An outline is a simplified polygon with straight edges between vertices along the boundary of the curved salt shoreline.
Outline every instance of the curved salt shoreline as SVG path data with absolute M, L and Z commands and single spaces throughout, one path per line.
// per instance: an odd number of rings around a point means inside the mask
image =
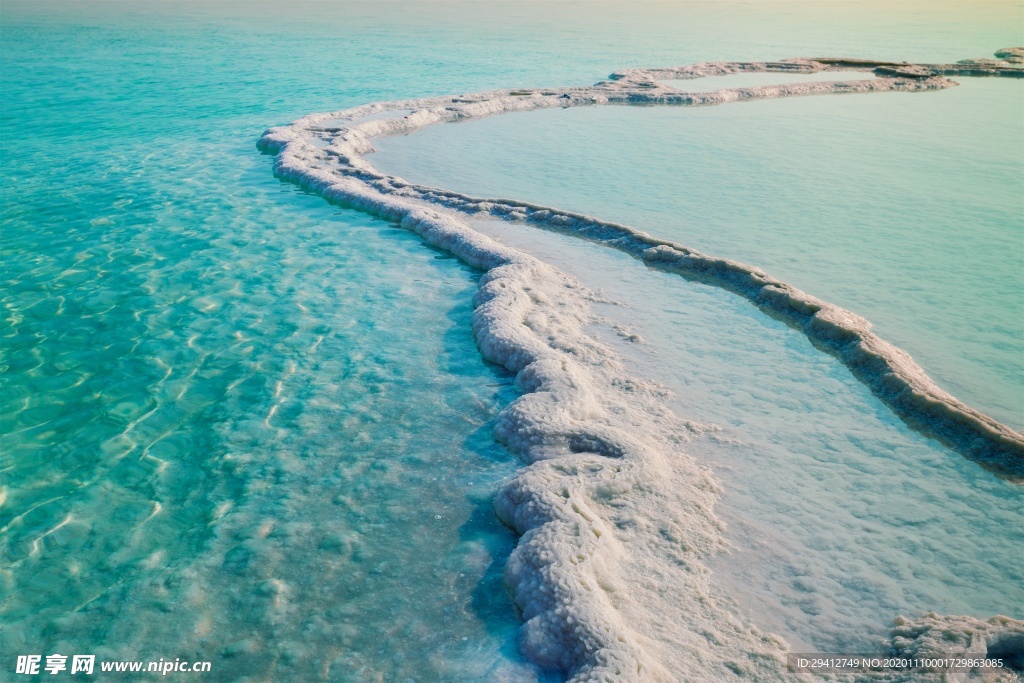
M 784 664 L 785 642 L 738 620 L 708 589 L 708 571 L 701 560 L 723 546 L 720 526 L 711 511 L 718 489 L 710 474 L 678 449 L 680 437 L 701 427 L 680 422 L 665 409 L 658 388 L 626 375 L 617 356 L 585 335 L 589 296 L 576 282 L 523 252 L 501 245 L 452 217 L 421 205 L 429 202 L 471 213 L 485 212 L 575 234 L 619 248 L 652 266 L 728 288 L 803 330 L 814 341 L 836 354 L 898 413 L 1006 478 L 1024 479 L 1024 437 L 943 393 L 906 354 L 873 335 L 864 319 L 812 297 L 749 266 L 705 255 L 618 224 L 513 200 L 485 200 L 416 185 L 377 172 L 364 158 L 373 137 L 411 132 L 432 123 L 549 107 L 615 103 L 703 105 L 748 99 L 830 93 L 938 89 L 956 85 L 941 75 L 1024 75 L 1024 69 L 1011 63 L 927 66 L 841 60 L 794 60 L 771 63 L 718 63 L 668 70 L 622 72 L 591 88 L 498 91 L 468 96 L 377 103 L 335 113 L 309 116 L 264 134 L 259 148 L 278 154 L 274 172 L 334 201 L 395 221 L 484 272 L 472 323 L 483 356 L 513 371 L 524 394 L 499 415 L 495 434 L 530 463 L 500 490 L 494 505 L 500 517 L 522 536 L 505 572 L 525 619 L 523 649 L 537 664 L 566 671 L 573 680 L 671 680 L 681 671 L 698 680 L 789 680 Z M 875 68 L 883 77 L 873 81 L 814 83 L 687 94 L 653 82 L 649 78 L 690 78 L 743 71 L 808 72 Z M 400 118 L 366 118 L 397 110 L 412 110 Z M 620 531 L 622 522 L 644 525 L 636 533 Z
M 468 213 L 485 212 L 506 219 L 521 220 L 607 244 L 635 256 L 649 266 L 720 286 L 746 297 L 763 310 L 802 330 L 814 343 L 836 355 L 867 386 L 909 424 L 948 445 L 999 476 L 1018 482 L 1024 481 L 1024 435 L 970 407 L 943 391 L 906 353 L 870 332 L 870 322 L 840 307 L 815 298 L 751 265 L 712 257 L 679 244 L 654 238 L 630 227 L 571 212 L 510 199 L 480 199 L 456 192 L 417 185 L 380 173 L 366 159 L 372 138 L 407 133 L 438 123 L 534 109 L 601 104 L 663 104 L 697 106 L 755 99 L 838 93 L 933 90 L 956 86 L 946 75 L 1024 77 L 1020 48 L 998 51 L 1007 60 L 971 60 L 960 64 L 926 65 L 834 58 L 798 59 L 775 62 L 718 62 L 666 69 L 641 69 L 619 72 L 590 88 L 507 90 L 468 95 L 371 104 L 339 112 L 307 116 L 285 127 L 267 130 L 259 144 L 262 150 L 282 152 L 275 173 L 318 188 L 330 179 L 312 177 L 312 169 L 356 181 L 383 194 L 427 201 Z M 847 70 L 875 71 L 876 80 L 825 82 L 685 93 L 653 79 L 689 79 L 746 72 L 810 73 Z M 359 120 L 393 110 L 412 110 L 406 117 Z

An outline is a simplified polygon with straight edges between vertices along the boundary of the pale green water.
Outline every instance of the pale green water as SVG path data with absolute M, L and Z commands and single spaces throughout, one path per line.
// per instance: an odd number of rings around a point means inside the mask
M 769 100 L 705 108 L 637 108 L 607 107 L 546 111 L 497 117 L 457 126 L 436 126 L 411 137 L 380 140 L 374 163 L 409 180 L 491 197 L 511 196 L 621 222 L 708 253 L 756 265 L 820 298 L 839 304 L 872 321 L 878 334 L 909 352 L 939 384 L 965 402 L 1018 429 L 1024 424 L 1024 81 L 1014 79 L 962 79 L 961 87 L 934 93 L 892 93 Z
M 96 5 L 4 2 L 2 22 L 2 352 L 0 486 L 0 653 L 7 673 L 16 654 L 95 653 L 101 658 L 213 660 L 212 680 L 525 680 L 543 677 L 515 652 L 517 618 L 500 582 L 501 569 L 515 539 L 493 519 L 489 503 L 499 481 L 518 465 L 490 437 L 490 420 L 512 395 L 506 376 L 480 361 L 468 328 L 475 274 L 382 222 L 331 208 L 271 178 L 271 160 L 254 151 L 263 128 L 312 112 L 384 99 L 512 86 L 594 82 L 616 68 L 731 58 L 753 59 L 821 52 L 889 56 L 895 45 L 907 60 L 978 56 L 1015 42 L 1020 9 L 1011 4 L 975 5 L 965 14 L 941 3 L 882 10 L 884 5 L 734 4 L 501 4 L 437 4 L 104 3 Z

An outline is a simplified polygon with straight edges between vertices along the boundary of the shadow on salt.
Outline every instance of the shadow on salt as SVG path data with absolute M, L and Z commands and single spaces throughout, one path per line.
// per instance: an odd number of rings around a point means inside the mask
M 352 119 L 328 119 L 318 124 L 318 128 L 328 129 L 337 128 L 346 128 L 372 121 L 377 120 L 401 118 L 412 113 L 413 109 L 397 109 L 381 111 Z

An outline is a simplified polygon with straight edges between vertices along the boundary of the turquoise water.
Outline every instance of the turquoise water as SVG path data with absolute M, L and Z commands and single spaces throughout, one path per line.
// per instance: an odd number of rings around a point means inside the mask
M 1020 292 L 1024 257 L 1024 83 L 1017 79 L 963 79 L 960 87 L 933 93 L 893 93 L 770 100 L 706 108 L 576 108 L 496 117 L 457 126 L 435 126 L 413 136 L 380 140 L 374 162 L 382 169 L 410 180 L 487 197 L 511 196 L 621 222 L 708 253 L 756 265 L 815 296 L 840 305 L 872 321 L 877 334 L 909 352 L 940 386 L 970 405 L 1018 429 L 1024 426 L 1024 302 Z
M 489 511 L 493 489 L 516 465 L 492 440 L 489 420 L 510 395 L 507 378 L 481 362 L 467 324 L 476 274 L 424 248 L 407 233 L 356 214 L 343 215 L 289 187 L 267 182 L 270 160 L 251 153 L 248 139 L 240 145 L 210 143 L 203 164 L 196 164 L 191 149 L 171 147 L 69 189 L 7 209 L 7 230 L 20 233 L 17 248 L 5 243 L 5 339 L 7 383 L 4 389 L 4 582 L 2 652 L 96 652 L 102 659 L 175 657 L 216 662 L 221 680 L 257 674 L 278 678 L 370 679 L 372 672 L 457 679 L 536 677 L 514 651 L 515 615 L 501 585 L 501 566 L 515 539 Z M 60 210 L 69 220 L 40 221 Z
M 626 66 L 826 52 L 872 56 L 896 47 L 907 60 L 981 55 L 1015 42 L 1020 9 L 1009 3 L 978 4 L 959 14 L 954 4 L 822 6 L 800 3 L 675 5 L 566 4 L 352 3 L 4 3 L 2 22 L 2 364 L 0 482 L 0 652 L 10 654 L 95 653 L 103 659 L 189 658 L 215 662 L 209 680 L 545 680 L 516 650 L 517 617 L 499 577 L 515 538 L 492 517 L 490 498 L 518 464 L 492 441 L 491 420 L 514 395 L 507 376 L 479 359 L 468 327 L 476 274 L 385 223 L 331 207 L 276 180 L 254 144 L 264 128 L 312 112 L 383 99 L 536 84 L 589 83 Z

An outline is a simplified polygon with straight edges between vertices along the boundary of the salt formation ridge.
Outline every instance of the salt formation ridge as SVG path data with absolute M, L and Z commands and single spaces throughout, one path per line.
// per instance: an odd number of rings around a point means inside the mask
M 394 221 L 484 273 L 474 302 L 473 327 L 482 356 L 513 371 L 523 395 L 500 413 L 496 435 L 528 463 L 496 496 L 495 511 L 522 536 L 507 566 L 506 577 L 525 619 L 522 648 L 537 664 L 567 672 L 572 681 L 731 680 L 785 681 L 785 642 L 736 618 L 725 603 L 709 594 L 705 558 L 723 548 L 721 527 L 711 510 L 719 489 L 712 476 L 680 448 L 702 426 L 681 422 L 665 408 L 659 387 L 627 375 L 615 353 L 584 333 L 593 296 L 571 278 L 527 254 L 494 241 L 432 204 L 471 214 L 485 213 L 573 234 L 623 250 L 648 265 L 727 288 L 804 331 L 817 344 L 835 354 L 901 416 L 1002 476 L 1024 480 L 1024 437 L 946 394 L 902 351 L 872 334 L 869 322 L 743 264 L 709 256 L 622 225 L 516 200 L 479 198 L 409 183 L 377 171 L 366 159 L 375 137 L 409 133 L 429 125 L 515 111 L 606 104 L 708 105 L 752 99 L 855 92 L 933 90 L 955 86 L 948 75 L 1024 76 L 1018 52 L 1004 51 L 1006 58 L 946 66 L 820 58 L 753 63 L 710 63 L 678 68 L 622 71 L 591 87 L 492 91 L 478 94 L 375 103 L 337 112 L 311 115 L 265 132 L 258 146 L 276 155 L 275 173 L 332 201 Z M 809 73 L 851 69 L 875 71 L 875 80 L 808 83 L 687 93 L 655 81 L 756 71 Z

